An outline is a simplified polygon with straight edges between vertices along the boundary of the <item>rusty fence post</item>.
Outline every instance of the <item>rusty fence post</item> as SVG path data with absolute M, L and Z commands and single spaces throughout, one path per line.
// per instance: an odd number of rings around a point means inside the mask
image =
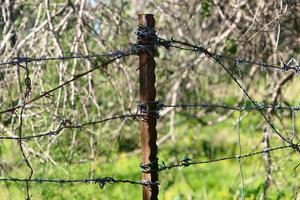
M 155 47 L 152 40 L 155 39 L 155 22 L 154 18 L 152 14 L 139 14 L 138 17 L 139 26 L 138 29 L 138 45 L 142 46 L 142 47 L 139 53 L 139 68 L 140 90 L 140 112 L 144 115 L 140 121 L 141 139 L 141 167 L 148 170 L 142 170 L 142 181 L 150 181 L 150 183 L 158 183 L 158 173 L 156 169 L 158 168 L 157 147 L 156 143 L 157 137 L 156 125 L 157 121 L 157 104 L 156 100 L 155 75 L 155 70 L 154 49 Z M 157 200 L 159 191 L 158 184 L 152 184 L 149 186 L 143 186 L 142 191 L 143 200 Z

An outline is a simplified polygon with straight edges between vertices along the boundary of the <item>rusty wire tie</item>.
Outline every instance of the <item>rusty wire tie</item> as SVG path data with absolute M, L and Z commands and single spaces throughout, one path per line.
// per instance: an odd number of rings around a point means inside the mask
M 133 44 L 132 48 L 134 53 L 138 54 L 142 52 L 146 52 L 150 55 L 153 56 L 153 49 L 156 45 L 158 40 L 158 38 L 156 34 L 156 30 L 154 28 L 148 27 L 139 26 L 137 32 L 136 31 L 137 39 L 137 43 Z
M 141 42 L 143 39 L 143 44 L 145 39 L 146 39 L 148 43 L 153 45 L 154 44 L 156 43 L 157 39 L 156 30 L 154 28 L 148 27 L 139 26 L 137 31 L 136 33 L 138 42 Z

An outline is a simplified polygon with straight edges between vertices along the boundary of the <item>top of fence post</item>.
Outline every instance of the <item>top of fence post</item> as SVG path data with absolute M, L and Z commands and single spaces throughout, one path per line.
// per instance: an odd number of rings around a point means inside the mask
M 140 26 L 149 27 L 154 28 L 155 26 L 155 22 L 154 15 L 152 14 L 138 14 L 139 27 Z

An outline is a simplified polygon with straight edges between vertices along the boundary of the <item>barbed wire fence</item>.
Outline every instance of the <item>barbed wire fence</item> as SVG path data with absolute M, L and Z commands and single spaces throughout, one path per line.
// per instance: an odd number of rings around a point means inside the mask
M 233 111 L 239 111 L 238 126 L 238 135 L 239 155 L 229 156 L 206 160 L 196 160 L 185 156 L 179 163 L 167 163 L 163 161 L 160 163 L 154 159 L 147 163 L 143 163 L 139 166 L 143 174 L 156 173 L 170 170 L 174 168 L 189 167 L 208 164 L 230 160 L 237 160 L 239 163 L 242 182 L 242 198 L 245 198 L 245 189 L 243 173 L 243 160 L 253 156 L 266 155 L 272 152 L 287 150 L 291 150 L 300 153 L 300 147 L 294 138 L 291 139 L 283 135 L 277 128 L 265 112 L 270 112 L 280 110 L 286 110 L 291 112 L 293 117 L 293 122 L 295 125 L 295 112 L 300 111 L 300 105 L 274 104 L 269 104 L 257 102 L 252 97 L 241 82 L 242 77 L 240 70 L 237 78 L 223 62 L 225 60 L 234 62 L 239 70 L 243 64 L 247 64 L 260 66 L 264 70 L 277 70 L 283 72 L 291 71 L 294 74 L 300 74 L 300 66 L 298 61 L 294 57 L 278 65 L 270 64 L 263 62 L 228 56 L 208 51 L 207 47 L 199 45 L 195 45 L 184 41 L 175 40 L 174 38 L 166 39 L 158 37 L 154 28 L 140 26 L 137 32 L 138 42 L 132 45 L 127 49 L 99 54 L 87 55 L 76 55 L 53 57 L 45 57 L 35 58 L 24 56 L 16 57 L 0 63 L 0 72 L 9 68 L 16 67 L 20 70 L 24 70 L 25 74 L 24 82 L 25 84 L 25 90 L 22 95 L 22 100 L 20 104 L 1 110 L 0 115 L 9 113 L 18 117 L 18 136 L 12 136 L 0 135 L 0 140 L 12 140 L 18 142 L 21 153 L 29 171 L 27 178 L 7 177 L 1 177 L 0 182 L 21 182 L 26 184 L 26 199 L 31 199 L 30 187 L 30 183 L 83 184 L 93 183 L 98 184 L 101 189 L 108 184 L 133 184 L 142 186 L 151 192 L 153 186 L 158 187 L 159 183 L 158 180 L 144 179 L 138 181 L 126 179 L 119 179 L 112 177 L 105 177 L 77 179 L 56 179 L 38 178 L 34 176 L 34 171 L 26 154 L 23 149 L 23 145 L 29 140 L 46 137 L 52 137 L 58 135 L 65 129 L 82 129 L 86 127 L 117 120 L 122 121 L 129 119 L 136 121 L 145 121 L 148 123 L 149 119 L 159 120 L 161 111 L 167 108 L 175 109 L 179 108 L 183 110 L 192 109 L 203 109 Z M 83 123 L 76 123 L 69 119 L 62 119 L 58 127 L 48 132 L 32 135 L 23 136 L 23 115 L 28 106 L 34 102 L 44 98 L 61 88 L 73 82 L 113 63 L 118 60 L 131 56 L 141 55 L 146 55 L 146 63 L 142 63 L 140 67 L 148 64 L 149 60 L 154 58 L 152 49 L 163 47 L 169 51 L 173 50 L 193 52 L 200 56 L 204 56 L 218 64 L 228 75 L 232 79 L 243 94 L 244 101 L 244 105 L 235 105 L 204 103 L 192 103 L 168 104 L 160 101 L 146 102 L 140 101 L 135 109 L 129 109 L 128 113 L 113 116 Z M 73 60 L 76 59 L 100 59 L 100 63 L 89 70 L 76 75 L 72 78 L 51 89 L 46 91 L 41 94 L 30 99 L 30 94 L 33 89 L 30 77 L 30 64 L 34 62 L 40 62 Z M 267 146 L 263 149 L 259 151 L 248 152 L 243 154 L 240 138 L 241 131 L 240 130 L 241 116 L 244 111 L 249 111 L 258 112 L 264 119 L 273 132 L 285 144 L 280 146 L 274 147 Z M 152 194 L 151 199 L 157 199 L 157 194 Z M 250 100 L 251 105 L 247 104 L 245 100 Z M 295 127 L 293 125 L 293 134 L 296 134 Z

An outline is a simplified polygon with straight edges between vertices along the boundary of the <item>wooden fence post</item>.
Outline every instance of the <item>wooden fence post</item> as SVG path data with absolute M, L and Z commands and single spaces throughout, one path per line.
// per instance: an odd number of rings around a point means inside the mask
M 142 172 L 142 179 L 145 181 L 151 181 L 151 183 L 158 183 L 158 173 L 156 169 L 158 164 L 156 139 L 157 141 L 157 133 L 156 129 L 157 117 L 156 113 L 157 107 L 156 99 L 155 76 L 154 46 L 151 39 L 154 39 L 150 36 L 155 36 L 155 22 L 154 18 L 152 14 L 138 14 L 139 27 L 138 32 L 138 44 L 143 46 L 139 54 L 139 68 L 140 90 L 140 112 L 144 115 L 140 121 L 141 139 L 141 166 L 148 166 L 148 170 Z M 143 186 L 142 190 L 143 200 L 158 200 L 158 194 L 159 190 L 157 184 L 147 186 Z

